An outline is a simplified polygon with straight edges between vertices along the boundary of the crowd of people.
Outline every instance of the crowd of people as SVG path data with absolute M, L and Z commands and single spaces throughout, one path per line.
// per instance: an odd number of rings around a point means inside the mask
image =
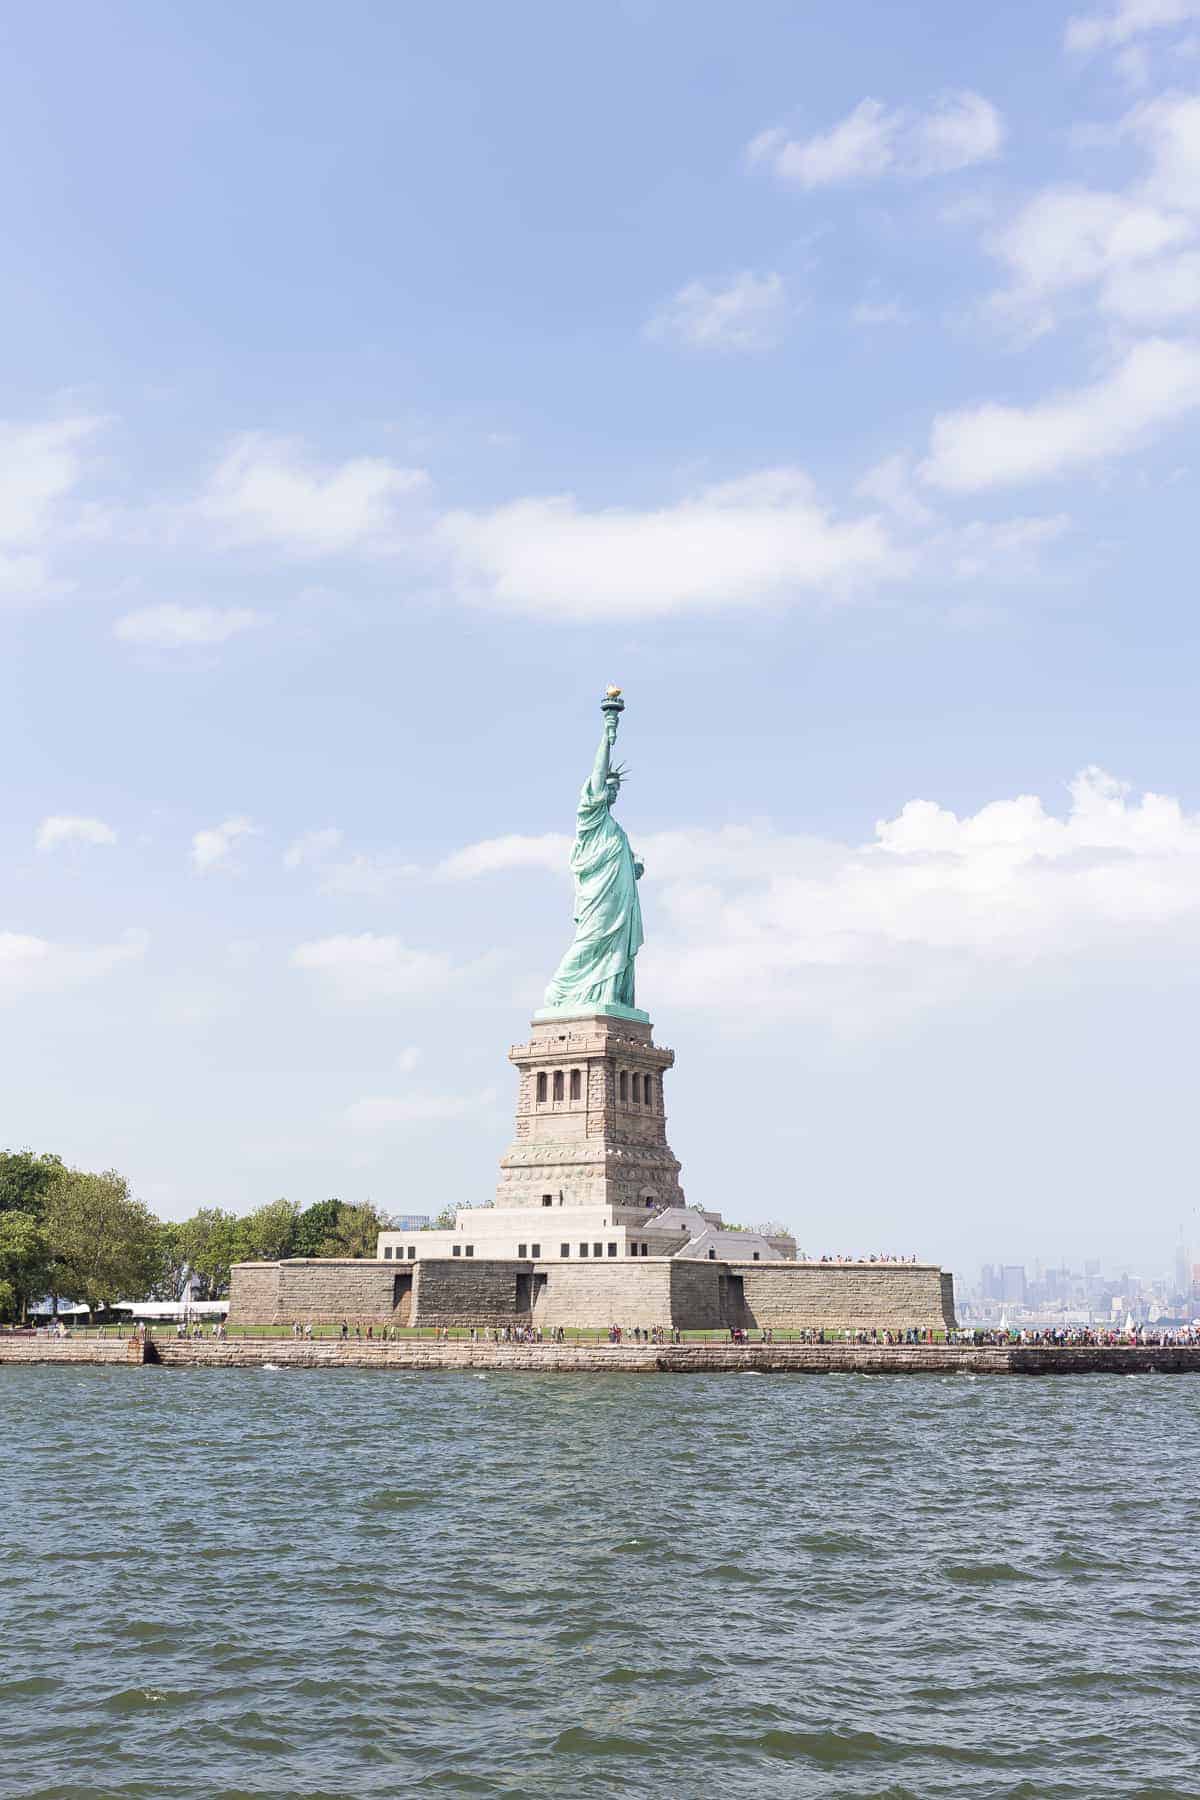
M 1089 1327 L 1074 1325 L 1048 1328 L 967 1328 L 947 1334 L 947 1340 L 954 1344 L 1007 1346 L 1017 1344 L 1060 1347 L 1082 1346 L 1103 1347 L 1122 1346 L 1179 1347 L 1200 1345 L 1200 1325 L 1161 1328 L 1137 1325 L 1128 1330 L 1116 1327 Z
M 878 1252 L 865 1254 L 833 1253 L 822 1254 L 819 1258 L 810 1258 L 802 1251 L 797 1253 L 797 1261 L 816 1261 L 829 1264 L 862 1263 L 879 1264 L 916 1264 L 918 1260 L 917 1254 L 905 1255 Z

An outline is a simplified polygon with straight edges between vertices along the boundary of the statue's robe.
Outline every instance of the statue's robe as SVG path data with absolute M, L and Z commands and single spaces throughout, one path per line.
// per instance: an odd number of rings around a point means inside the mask
M 626 834 L 611 812 L 606 789 L 596 798 L 589 782 L 582 789 L 577 816 L 577 832 L 570 860 L 575 889 L 575 938 L 546 990 L 545 1003 L 548 1007 L 582 1007 L 606 1004 L 635 1005 L 635 957 L 644 940 L 640 902 L 632 852 Z

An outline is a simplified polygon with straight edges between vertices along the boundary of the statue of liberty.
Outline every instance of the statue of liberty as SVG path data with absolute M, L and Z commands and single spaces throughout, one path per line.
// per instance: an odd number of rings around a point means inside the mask
M 635 958 L 644 940 L 638 885 L 644 866 L 634 858 L 626 833 L 612 815 L 625 771 L 612 763 L 612 753 L 624 704 L 618 688 L 610 688 L 602 705 L 604 728 L 592 771 L 580 794 L 575 840 L 570 859 L 575 891 L 575 937 L 546 990 L 544 1011 L 538 1014 L 591 1011 L 648 1020 L 635 1006 Z

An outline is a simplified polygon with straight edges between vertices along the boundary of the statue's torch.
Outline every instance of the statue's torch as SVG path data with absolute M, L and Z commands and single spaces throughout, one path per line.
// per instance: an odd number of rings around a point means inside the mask
M 620 716 L 626 704 L 621 696 L 621 688 L 614 686 L 609 686 L 601 703 L 601 709 L 605 719 L 610 742 L 615 740 Z

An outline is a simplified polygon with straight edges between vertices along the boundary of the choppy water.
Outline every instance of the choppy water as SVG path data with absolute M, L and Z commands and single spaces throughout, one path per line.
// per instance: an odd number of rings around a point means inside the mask
M 0 1368 L 0 1793 L 29 1796 L 316 1800 L 397 1795 L 866 1797 L 1193 1800 L 1200 1791 L 1200 1586 L 1195 1530 L 1200 1467 L 1200 1381 L 1146 1376 L 1046 1379 L 577 1376 Z

